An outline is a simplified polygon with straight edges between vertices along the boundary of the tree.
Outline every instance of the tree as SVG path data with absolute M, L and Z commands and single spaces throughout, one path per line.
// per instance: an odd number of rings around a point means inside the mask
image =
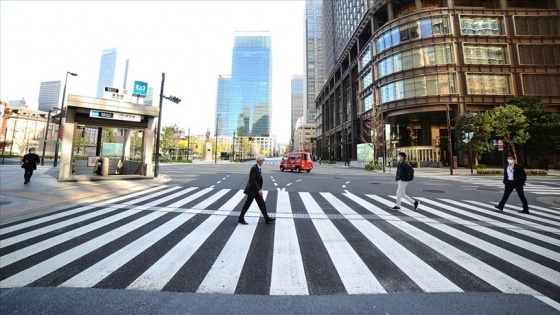
M 549 105 L 544 103 L 537 97 L 529 97 L 525 96 L 510 100 L 508 104 L 517 106 L 522 109 L 527 119 L 528 126 L 526 129 L 531 137 L 523 147 L 524 153 L 528 153 L 533 156 L 543 156 L 557 154 L 560 152 L 560 133 L 557 131 L 560 130 L 560 115 L 553 113 L 547 111 Z
M 164 126 L 162 132 L 162 136 L 160 139 L 160 145 L 162 152 L 168 152 L 169 150 L 170 149 L 174 147 L 174 135 L 173 128 Z
M 78 133 L 74 140 L 74 146 L 76 149 L 76 154 L 77 152 L 79 155 L 80 147 L 85 154 L 85 149 L 88 144 L 89 144 L 89 140 L 85 137 L 83 137 L 82 138 L 81 133 Z
M 515 146 L 516 144 L 521 145 L 527 142 L 530 137 L 526 129 L 528 125 L 522 109 L 514 105 L 505 104 L 501 106 L 495 107 L 487 112 L 485 113 L 489 116 L 491 125 L 496 135 L 501 138 L 512 154 L 517 157 Z
M 114 128 L 103 128 L 102 131 L 102 142 L 105 143 L 114 143 L 115 141 L 115 133 Z
M 495 149 L 492 140 L 493 131 L 490 114 L 474 111 L 458 117 L 456 120 L 455 130 L 457 131 L 455 134 L 459 141 L 460 145 L 460 150 L 463 152 L 468 152 L 472 149 L 473 156 L 486 152 L 490 152 Z M 465 132 L 473 132 L 473 136 L 469 143 L 463 142 Z M 474 159 L 475 165 L 477 165 L 477 159 Z

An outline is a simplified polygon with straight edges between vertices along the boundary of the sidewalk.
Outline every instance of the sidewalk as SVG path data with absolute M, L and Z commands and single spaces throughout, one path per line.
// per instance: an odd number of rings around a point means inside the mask
M 38 166 L 31 179 L 30 183 L 24 185 L 23 172 L 19 165 L 0 165 L 0 220 L 2 224 L 35 216 L 67 207 L 95 201 L 101 195 L 103 199 L 137 191 L 167 182 L 170 178 L 162 174 L 157 178 L 145 178 L 140 176 L 114 175 L 121 177 L 118 179 L 112 176 L 103 177 L 99 176 L 89 176 L 79 175 L 70 180 L 61 182 L 57 180 L 59 168 L 50 166 Z

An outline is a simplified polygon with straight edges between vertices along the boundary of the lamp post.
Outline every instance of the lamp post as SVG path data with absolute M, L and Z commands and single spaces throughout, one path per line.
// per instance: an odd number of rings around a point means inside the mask
M 156 138 L 156 154 L 155 161 L 154 176 L 158 178 L 159 172 L 159 166 L 160 144 L 160 134 L 161 124 L 162 108 L 163 98 L 167 99 L 177 104 L 182 100 L 174 96 L 170 96 L 168 97 L 164 96 L 164 91 L 165 73 L 162 73 L 162 80 L 160 92 L 159 110 L 158 119 L 157 131 Z
M 48 110 L 48 115 L 47 119 L 45 132 L 44 139 L 42 155 L 41 162 L 41 166 L 45 165 L 44 164 L 44 161 L 46 149 L 46 145 L 48 132 L 50 124 L 51 111 L 52 112 L 59 110 L 56 107 Z
M 449 161 L 450 169 L 450 175 L 453 175 L 453 169 L 454 165 L 452 149 L 451 129 L 450 111 L 449 104 L 446 104 L 446 115 L 447 121 L 448 141 L 448 148 L 450 163 Z
M 469 144 L 469 161 L 471 174 L 473 174 L 473 166 L 472 145 L 472 141 L 474 134 L 474 132 L 470 131 L 472 132 L 467 132 L 465 133 L 465 137 L 466 139 Z M 465 115 L 465 118 L 469 119 L 469 120 L 477 116 L 477 113 L 469 113 Z M 474 126 L 473 124 L 467 124 L 466 126 L 467 128 L 468 126 L 471 131 Z
M 63 91 L 63 95 L 61 105 L 61 110 L 58 124 L 57 139 L 55 148 L 54 161 L 53 166 L 57 168 L 58 151 L 59 145 L 61 138 L 60 132 L 61 134 L 62 119 L 65 114 L 64 102 L 65 100 L 67 83 L 68 75 L 69 74 L 72 76 L 78 76 L 76 75 L 78 74 L 67 71 L 66 74 L 65 82 Z

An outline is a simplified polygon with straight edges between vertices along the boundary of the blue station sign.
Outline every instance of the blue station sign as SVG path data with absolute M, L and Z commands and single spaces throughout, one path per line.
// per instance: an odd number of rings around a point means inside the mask
M 134 81 L 133 97 L 134 96 L 144 97 L 147 96 L 148 88 L 148 83 L 146 82 L 138 81 Z

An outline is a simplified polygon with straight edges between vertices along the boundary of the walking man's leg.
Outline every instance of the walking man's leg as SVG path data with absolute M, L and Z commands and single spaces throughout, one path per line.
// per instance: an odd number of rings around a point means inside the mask
M 498 206 L 499 210 L 503 210 L 504 206 L 508 199 L 515 186 L 512 184 L 506 183 L 505 186 L 504 194 Z
M 238 223 L 245 224 L 243 225 L 249 224 L 244 220 L 244 216 L 248 210 L 255 197 L 248 194 L 245 202 L 242 208 L 240 215 L 238 219 Z

